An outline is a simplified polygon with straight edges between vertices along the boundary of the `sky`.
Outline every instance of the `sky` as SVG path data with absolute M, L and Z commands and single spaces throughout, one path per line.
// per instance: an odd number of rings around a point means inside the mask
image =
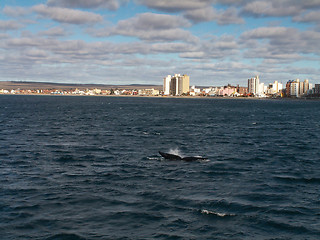
M 320 0 L 165 0 L 0 0 L 0 81 L 21 81 L 71 83 L 120 84 L 149 84 L 162 85 L 164 76 L 177 73 L 190 75 L 190 85 L 205 86 L 221 86 L 229 84 L 247 86 L 247 79 L 259 75 L 260 81 L 268 84 L 277 81 L 284 83 L 292 79 L 308 80 L 314 84 L 320 82 Z

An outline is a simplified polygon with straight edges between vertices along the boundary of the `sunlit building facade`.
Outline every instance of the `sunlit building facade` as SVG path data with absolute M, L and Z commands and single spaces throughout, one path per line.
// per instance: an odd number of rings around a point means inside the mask
M 299 78 L 295 80 L 289 80 L 286 84 L 286 93 L 287 97 L 300 97 L 309 93 L 307 92 L 312 89 L 312 84 L 310 84 L 308 79 L 307 78 L 304 82 L 300 82 Z
M 275 83 L 270 83 L 267 91 L 268 94 L 271 95 L 277 94 L 281 92 L 283 88 L 283 87 L 282 83 L 280 83 L 277 81 L 273 82 Z
M 249 79 L 248 80 L 248 93 L 255 95 L 259 95 L 261 92 L 261 90 L 260 90 L 262 86 L 260 86 L 260 83 L 259 76 L 256 76 L 256 77 Z
M 188 75 L 184 75 L 176 74 L 174 76 L 168 75 L 168 76 L 164 78 L 164 83 L 163 87 L 164 95 L 168 95 L 179 96 L 185 94 L 186 94 L 189 92 L 190 84 L 190 78 Z
M 164 95 L 170 95 L 171 78 L 171 75 L 169 75 L 165 77 L 164 80 L 163 85 L 163 89 Z

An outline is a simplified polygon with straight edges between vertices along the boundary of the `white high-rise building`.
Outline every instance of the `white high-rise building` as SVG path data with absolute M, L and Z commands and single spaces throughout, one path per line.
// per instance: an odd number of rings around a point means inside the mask
M 275 81 L 273 84 L 273 88 L 275 92 L 275 93 L 279 93 L 283 88 L 283 84 L 278 82 L 279 81 Z
M 174 76 L 168 75 L 168 76 L 164 78 L 164 83 L 163 87 L 164 95 L 168 95 L 179 96 L 183 94 L 189 93 L 190 79 L 188 75 L 184 75 L 176 74 Z
M 267 87 L 264 83 L 259 83 L 259 86 L 257 94 L 259 96 L 263 96 L 266 91 Z
M 300 86 L 299 81 L 299 79 L 295 80 L 297 81 L 291 83 L 290 90 L 291 96 L 299 97 L 299 84 Z
M 164 94 L 165 95 L 170 95 L 171 79 L 171 75 L 168 75 L 168 76 L 164 78 L 163 88 Z
M 268 94 L 273 94 L 271 95 L 279 93 L 283 88 L 283 87 L 282 83 L 280 83 L 277 81 L 273 82 L 275 83 L 271 83 L 270 82 L 269 87 L 267 91 Z
M 303 82 L 304 87 L 303 85 L 303 94 L 307 94 L 309 91 L 310 90 L 312 89 L 312 84 L 308 82 L 310 81 L 308 79 L 304 79 L 306 80 Z
M 289 80 L 286 85 L 286 93 L 289 98 L 290 96 L 297 97 L 301 97 L 306 94 L 308 94 L 309 90 L 312 89 L 312 84 L 308 82 L 310 81 L 307 79 L 303 82 L 302 82 L 298 79 L 294 80 Z
M 262 86 L 260 86 L 259 76 L 256 76 L 256 77 L 249 79 L 248 80 L 248 92 L 255 95 L 259 95 L 261 91 L 260 92 L 260 88 L 262 88 Z

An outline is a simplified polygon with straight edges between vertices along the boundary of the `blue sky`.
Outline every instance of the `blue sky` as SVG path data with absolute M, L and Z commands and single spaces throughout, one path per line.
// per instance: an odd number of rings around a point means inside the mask
M 39 1 L 3 0 L 0 4 L 0 81 L 27 81 L 73 83 L 128 84 L 154 84 L 161 85 L 164 77 L 169 74 L 181 73 L 190 75 L 191 85 L 220 86 L 228 84 L 239 84 L 246 87 L 248 78 L 259 75 L 262 82 L 268 84 L 276 80 L 284 83 L 290 79 L 307 79 L 314 84 L 320 82 L 320 0 L 203 0 L 199 1 L 187 0 L 47 0 Z

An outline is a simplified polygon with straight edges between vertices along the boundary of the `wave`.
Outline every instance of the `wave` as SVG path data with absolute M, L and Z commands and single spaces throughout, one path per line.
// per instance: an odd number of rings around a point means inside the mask
M 142 224 L 146 224 L 152 222 L 157 222 L 166 219 L 166 217 L 162 215 L 162 214 L 158 212 L 154 212 L 140 211 L 123 210 L 123 211 L 110 212 L 108 216 L 109 219 L 111 219 L 111 222 L 118 223 L 124 221 L 124 222 L 129 221 L 133 223 L 138 220 Z
M 281 222 L 276 220 L 268 219 L 261 219 L 257 221 L 257 225 L 263 228 L 269 229 L 277 229 L 278 231 L 289 232 L 296 234 L 301 234 L 301 235 L 305 234 L 309 234 L 315 231 L 311 230 L 313 229 L 309 229 L 304 226 L 300 225 L 296 225 L 286 222 Z
M 86 240 L 86 238 L 84 238 L 78 235 L 74 234 L 60 233 L 62 234 L 57 234 L 50 237 L 46 238 L 46 240 Z
M 61 162 L 64 163 L 76 161 L 76 159 L 71 155 L 63 155 L 65 156 L 61 156 L 56 159 L 57 162 Z
M 277 180 L 288 183 L 295 183 L 312 184 L 319 184 L 320 182 L 320 178 L 318 177 L 302 177 L 284 176 L 275 176 L 274 178 Z
M 146 157 L 146 159 L 151 160 L 159 160 L 163 159 L 159 156 L 153 156 L 151 157 Z
M 216 212 L 207 210 L 206 209 L 202 209 L 201 211 L 200 209 L 201 214 L 212 215 L 220 217 L 227 217 L 236 216 L 235 214 L 223 213 Z

